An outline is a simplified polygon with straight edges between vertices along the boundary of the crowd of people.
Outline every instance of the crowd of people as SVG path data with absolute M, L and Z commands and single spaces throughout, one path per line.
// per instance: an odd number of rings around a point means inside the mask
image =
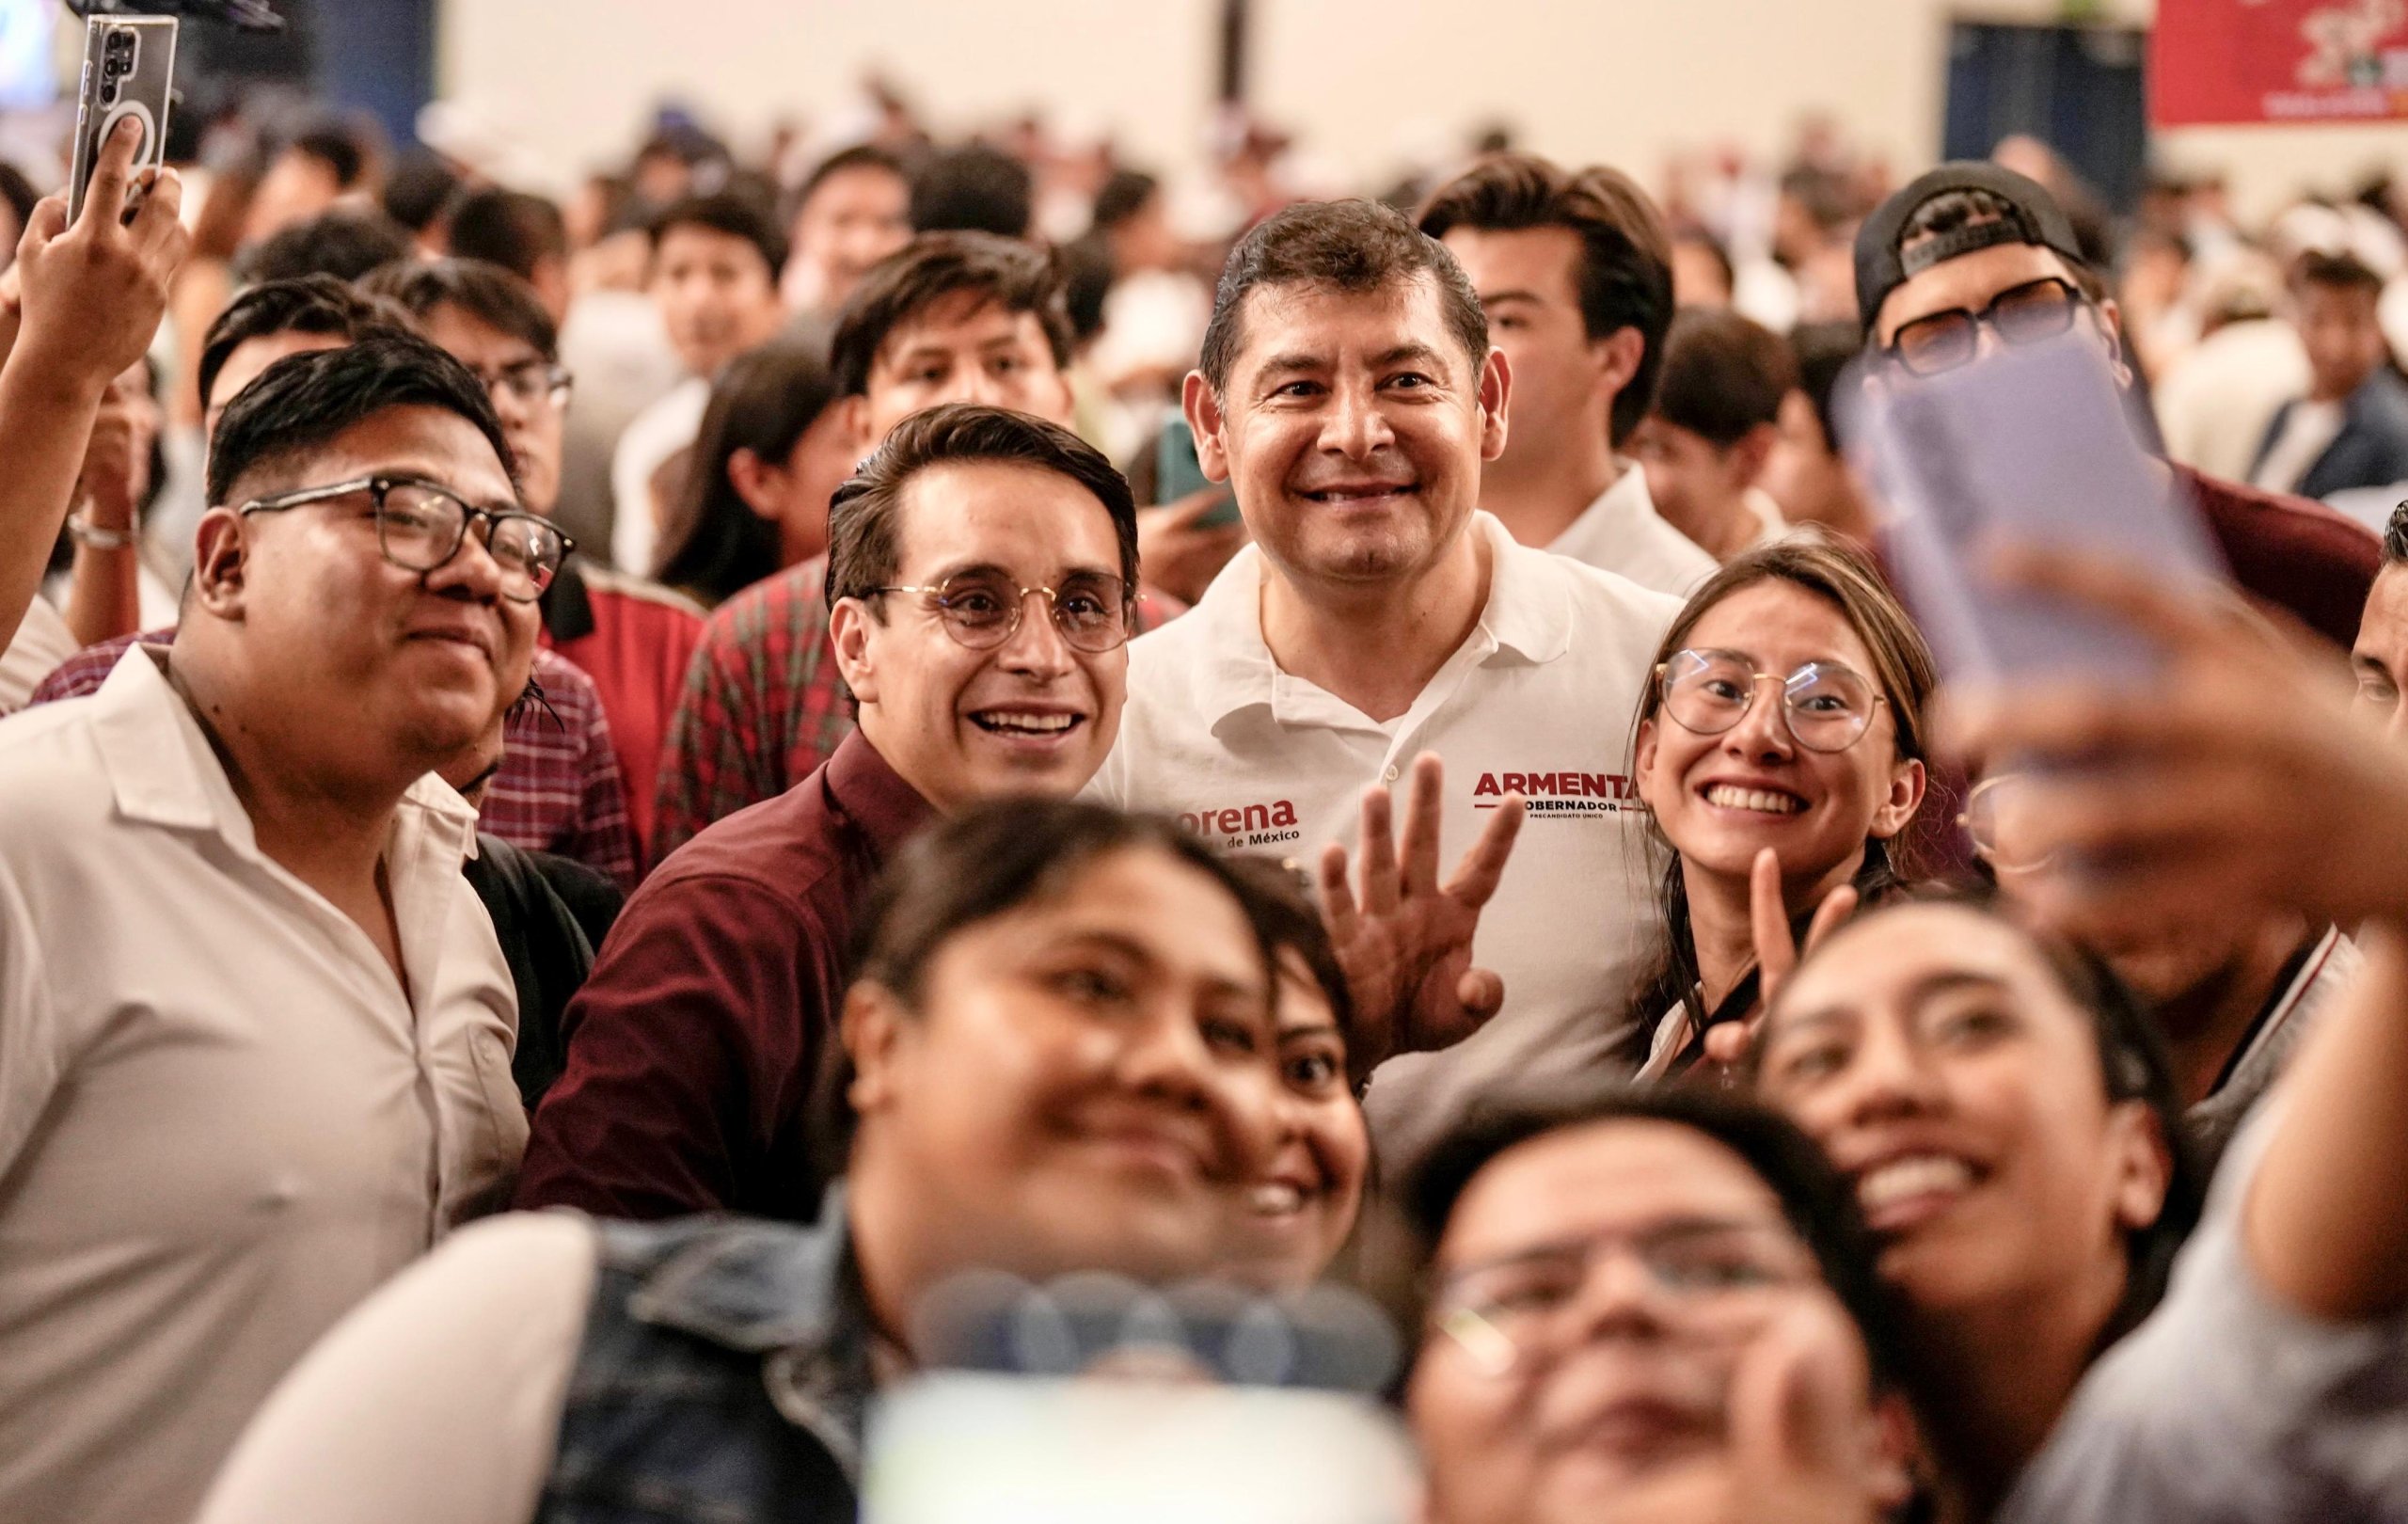
M 2038 144 L 1893 180 L 1818 132 L 1780 177 L 1701 160 L 1662 185 L 1488 142 L 1372 199 L 1307 195 L 1277 134 L 1231 134 L 1203 197 L 1031 124 L 939 143 L 891 93 L 853 138 L 746 158 L 683 120 L 563 200 L 510 183 L 467 144 L 395 157 L 339 121 L 136 175 L 133 134 L 105 143 L 82 215 L 25 189 L 0 316 L 0 1518 L 104 1524 L 853 1518 L 881 1403 L 956 1361 L 963 1287 L 1115 1288 L 1155 1344 L 1184 1305 L 1313 1323 L 1333 1285 L 1391 1321 L 1395 1374 L 1321 1381 L 1410 1435 L 1428 1524 L 2408 1518 L 2408 241 L 2387 185 L 2243 233 L 2211 182 L 2164 180 L 2121 222 Z M 2072 343 L 2121 387 L 2143 468 L 2220 559 L 2217 586 L 2039 540 L 1997 546 L 1977 575 L 2151 653 L 2014 679 L 1944 668 L 1901 595 L 1840 422 L 1857 388 L 1907 390 L 2039 343 Z M 1123 1348 L 1091 1380 L 1159 1379 Z

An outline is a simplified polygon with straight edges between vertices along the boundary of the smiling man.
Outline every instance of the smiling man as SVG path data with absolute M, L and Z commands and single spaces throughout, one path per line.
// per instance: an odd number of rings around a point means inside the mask
M 1113 743 L 1121 708 L 1136 566 L 1134 508 L 1126 484 L 1101 455 L 1059 426 L 998 407 L 958 403 L 919 413 L 898 425 L 832 505 L 828 587 L 833 653 L 859 707 L 858 727 L 818 770 L 784 794 L 715 823 L 662 865 L 629 902 L 570 1014 L 567 1071 L 538 1111 L 519 1205 L 572 1205 L 607 1216 L 650 1218 L 723 1208 L 807 1222 L 817 1208 L 827 1154 L 816 1134 L 854 926 L 872 881 L 902 840 L 931 818 L 1005 794 L 1071 795 L 1086 782 Z
M 1394 1058 L 1374 1077 L 1366 1104 L 1384 1155 L 1410 1154 L 1491 1082 L 1526 1069 L 1601 1063 L 1617 1040 L 1643 952 L 1648 836 L 1630 774 L 1630 727 L 1654 649 L 1679 605 L 1622 578 L 1522 544 L 1478 508 L 1483 466 L 1505 449 L 1511 373 L 1465 273 L 1446 248 L 1386 208 L 1353 200 L 1295 206 L 1253 229 L 1231 254 L 1185 405 L 1207 475 L 1230 482 L 1252 538 L 1191 613 L 1132 647 L 1129 714 L 1094 790 L 1116 803 L 1174 813 L 1223 846 L 1295 853 L 1353 840 L 1365 785 L 1397 782 L 1416 754 L 1434 750 L 1448 763 L 1440 849 L 1451 859 L 1512 793 L 1534 801 L 1509 873 L 1482 917 L 1472 957 L 1503 977 L 1507 1013 L 1451 1049 Z
M 509 967 L 462 868 L 475 812 L 431 772 L 457 761 L 529 679 L 541 591 L 560 564 L 560 536 L 518 508 L 500 427 L 475 378 L 432 345 L 397 334 L 278 361 L 229 405 L 216 435 L 191 589 L 171 648 L 135 647 L 98 692 L 0 723 L 0 1517 L 183 1521 L 250 1411 L 319 1334 L 459 1219 L 504 1196 L 527 1128 L 510 1070 L 516 1013 Z

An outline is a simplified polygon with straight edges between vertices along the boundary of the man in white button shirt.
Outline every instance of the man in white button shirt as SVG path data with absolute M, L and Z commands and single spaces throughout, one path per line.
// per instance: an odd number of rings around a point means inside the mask
M 1292 207 L 1249 231 L 1225 267 L 1198 372 L 1186 378 L 1184 403 L 1208 476 L 1231 482 L 1252 539 L 1187 616 L 1133 644 L 1121 736 L 1090 791 L 1129 807 L 1174 813 L 1216 844 L 1305 855 L 1333 842 L 1352 845 L 1363 786 L 1396 782 L 1418 752 L 1434 751 L 1447 764 L 1441 849 L 1451 859 L 1510 794 L 1529 795 L 1531 812 L 1472 946 L 1475 960 L 1504 977 L 1503 1013 L 1452 1050 L 1396 1057 L 1375 1074 L 1366 1103 L 1385 1159 L 1412 1156 L 1473 1095 L 1497 1080 L 1606 1061 L 1643 955 L 1650 837 L 1627 765 L 1632 721 L 1652 654 L 1678 603 L 1622 578 L 1518 545 L 1497 518 L 1477 511 L 1482 466 L 1505 449 L 1511 373 L 1463 271 L 1444 248 L 1387 208 L 1355 200 Z
M 0 1519 L 181 1524 L 257 1403 L 320 1333 L 458 1220 L 501 1199 L 526 1136 L 510 1067 L 516 1010 L 509 969 L 461 865 L 474 837 L 475 813 L 430 770 L 477 743 L 529 675 L 540 593 L 562 549 L 555 530 L 518 512 L 502 434 L 481 384 L 438 349 L 402 335 L 280 360 L 230 406 L 216 433 L 192 586 L 172 647 L 134 647 L 98 693 L 0 722 Z
M 1513 373 L 1514 407 L 1511 438 L 1482 476 L 1481 502 L 1522 545 L 1545 548 L 1668 594 L 1686 595 L 1714 571 L 1717 560 L 1658 514 L 1644 472 L 1621 454 L 1655 397 L 1673 307 L 1669 239 L 1653 202 L 1626 175 L 1601 166 L 1572 173 L 1534 154 L 1489 156 L 1434 192 L 1419 214 L 1420 230 L 1442 241 L 1468 275 Z

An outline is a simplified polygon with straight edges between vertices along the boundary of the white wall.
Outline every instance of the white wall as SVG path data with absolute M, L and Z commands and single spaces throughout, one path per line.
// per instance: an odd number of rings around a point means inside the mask
M 1255 0 L 1254 98 L 1270 116 L 1368 185 L 1415 146 L 1499 117 L 1517 124 L 1530 146 L 1562 157 L 1615 161 L 1652 183 L 1668 151 L 1729 141 L 1764 152 L 1784 146 L 1801 112 L 1821 108 L 1909 173 L 1938 149 L 1945 31 L 1951 15 L 2045 21 L 2060 8 L 2051 0 Z M 1000 116 L 1028 106 L 1112 129 L 1138 160 L 1175 167 L 1195 162 L 1211 119 L 1219 0 L 446 0 L 441 44 L 443 89 L 510 118 L 562 176 L 624 154 L 648 103 L 673 94 L 702 103 L 729 131 L 753 134 L 794 107 L 825 112 L 871 66 L 888 71 L 943 123 Z M 2338 188 L 2373 162 L 2408 167 L 2408 129 L 2285 127 L 2187 130 L 2163 135 L 2163 151 L 2185 163 L 2228 167 L 2243 212 L 2270 209 L 2305 184 Z M 2108 0 L 2116 19 L 2145 24 L 2153 0 Z

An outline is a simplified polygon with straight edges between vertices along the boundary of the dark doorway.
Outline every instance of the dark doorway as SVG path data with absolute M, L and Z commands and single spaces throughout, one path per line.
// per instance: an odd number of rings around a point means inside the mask
M 1943 152 L 1948 159 L 1987 157 L 2001 139 L 2019 133 L 2036 137 L 2054 148 L 2115 211 L 2131 211 L 2143 186 L 2148 149 L 2144 82 L 2146 31 L 2125 27 L 2019 25 L 1957 22 L 1950 29 Z

